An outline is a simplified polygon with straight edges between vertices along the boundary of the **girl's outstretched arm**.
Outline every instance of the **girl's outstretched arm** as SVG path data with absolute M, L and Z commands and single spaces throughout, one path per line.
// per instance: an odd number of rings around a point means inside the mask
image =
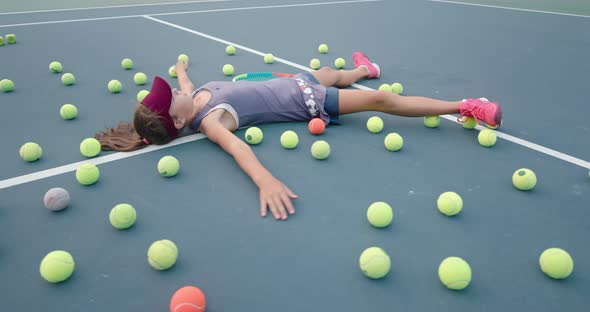
M 265 217 L 269 208 L 275 219 L 287 219 L 288 214 L 294 214 L 295 210 L 291 200 L 298 197 L 285 185 L 271 174 L 258 160 L 250 147 L 230 131 L 223 126 L 213 112 L 203 120 L 200 129 L 212 141 L 220 146 L 235 159 L 237 163 L 259 188 L 260 192 L 260 212 L 262 217 Z
M 188 94 L 192 93 L 195 89 L 194 85 L 188 76 L 186 70 L 189 65 L 188 60 L 186 64 L 179 60 L 175 66 L 175 70 L 177 75 L 178 83 L 182 92 Z

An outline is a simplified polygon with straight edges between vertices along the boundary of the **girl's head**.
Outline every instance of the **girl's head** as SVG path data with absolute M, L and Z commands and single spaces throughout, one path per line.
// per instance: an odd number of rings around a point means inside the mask
M 168 83 L 160 77 L 156 76 L 153 82 L 150 92 L 144 99 L 142 103 L 138 104 L 135 110 L 133 123 L 121 123 L 115 128 L 111 128 L 98 133 L 94 136 L 100 141 L 103 150 L 132 151 L 142 148 L 149 144 L 153 144 L 160 145 L 168 143 L 178 136 L 178 131 L 189 123 L 194 110 L 191 97 L 175 89 L 171 89 Z

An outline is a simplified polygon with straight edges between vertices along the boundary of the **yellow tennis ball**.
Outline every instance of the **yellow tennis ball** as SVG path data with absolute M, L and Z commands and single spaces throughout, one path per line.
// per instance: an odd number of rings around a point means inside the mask
M 424 125 L 427 127 L 431 128 L 435 128 L 439 126 L 440 124 L 440 117 L 438 116 L 425 116 L 424 119 Z
M 166 270 L 172 267 L 176 263 L 178 255 L 178 251 L 177 247 L 173 241 L 167 240 L 160 240 L 151 244 L 148 250 L 147 257 L 148 255 L 148 262 L 154 269 L 159 270 Z
M 79 183 L 83 185 L 91 185 L 97 182 L 100 176 L 100 172 L 97 166 L 91 163 L 84 163 L 77 168 L 76 173 L 76 178 Z
M 7 34 L 6 37 L 6 42 L 9 44 L 15 44 L 16 42 L 16 35 L 14 34 Z
M 379 201 L 380 202 L 375 202 L 368 207 L 367 212 L 367 218 L 369 222 L 372 226 L 380 228 L 388 226 L 392 221 L 394 216 L 393 211 L 390 205 L 385 202 Z
M 318 48 L 318 52 L 324 54 L 328 53 L 329 49 L 328 45 L 326 44 L 320 44 Z
M 252 145 L 256 145 L 260 143 L 263 139 L 263 133 L 261 129 L 257 127 L 251 127 L 246 130 L 245 134 L 245 138 L 246 142 Z
M 179 172 L 180 166 L 179 160 L 172 156 L 167 155 L 161 158 L 158 163 L 157 167 L 158 171 L 162 176 L 167 177 L 173 177 Z
M 319 69 L 321 67 L 321 63 L 319 59 L 315 58 L 310 61 L 310 68 L 314 69 L 315 70 Z
M 233 65 L 229 64 L 225 64 L 222 69 L 224 75 L 229 76 L 233 75 L 234 73 L 234 69 Z
M 107 85 L 108 90 L 112 93 L 118 93 L 120 92 L 122 88 L 122 84 L 117 80 L 110 80 L 108 84 Z
M 20 147 L 19 153 L 21 158 L 26 161 L 31 162 L 35 161 L 41 158 L 42 154 L 42 148 L 36 143 L 32 142 L 28 142 L 24 144 Z
M 376 116 L 371 116 L 367 121 L 366 125 L 368 130 L 372 133 L 378 133 L 382 131 L 384 125 L 383 121 L 380 117 Z
M 326 141 L 320 140 L 315 142 L 314 142 L 311 147 L 311 153 L 314 158 L 318 160 L 323 160 L 329 157 L 331 150 L 330 146 Z
M 568 252 L 562 249 L 558 248 L 548 248 L 540 255 L 539 262 L 541 269 L 545 274 L 554 279 L 564 279 L 568 277 L 572 272 L 574 268 L 574 263 L 572 258 Z
M 512 180 L 514 186 L 518 189 L 524 191 L 528 191 L 532 189 L 536 186 L 537 181 L 536 174 L 531 170 L 526 168 L 522 168 L 517 170 L 513 173 Z
M 472 129 L 476 128 L 477 124 L 477 121 L 474 119 L 476 118 L 463 116 L 462 115 L 461 120 L 462 126 L 466 129 Z
M 229 55 L 234 55 L 236 52 L 236 48 L 233 46 L 230 45 L 226 47 L 226 53 Z
M 187 64 L 189 60 L 189 57 L 185 54 L 181 54 L 178 56 L 178 60 L 184 63 L 185 64 Z
M 5 44 L 4 38 L 1 36 L 0 37 L 0 46 L 4 46 Z
M 441 262 L 438 269 L 438 274 L 441 281 L 447 288 L 454 290 L 461 290 L 465 288 L 469 285 L 472 278 L 472 272 L 470 266 L 466 261 L 461 258 L 457 257 L 448 257 Z
M 81 142 L 80 147 L 80 151 L 83 156 L 88 157 L 94 157 L 98 155 L 101 151 L 101 145 L 99 141 L 97 139 L 93 138 L 86 138 Z
M 75 83 L 75 76 L 71 73 L 66 73 L 62 75 L 61 79 L 63 84 L 68 86 L 76 84 Z
M 147 90 L 142 90 L 138 92 L 137 96 L 137 100 L 140 104 L 142 102 L 145 97 L 149 94 L 149 91 Z
M 60 62 L 54 61 L 50 63 L 49 68 L 52 73 L 61 73 L 63 69 L 62 64 Z
M 481 146 L 487 147 L 491 147 L 495 145 L 497 140 L 497 136 L 495 132 L 492 130 L 488 129 L 484 129 L 479 132 L 478 137 L 478 141 Z
M 135 208 L 131 205 L 126 203 L 122 203 L 117 205 L 112 208 L 108 218 L 110 222 L 113 227 L 120 230 L 129 228 L 135 224 L 137 215 Z
M 174 65 L 170 67 L 168 71 L 170 77 L 173 78 L 177 78 L 177 75 L 175 70 L 175 66 Z
M 147 80 L 147 76 L 145 73 L 139 72 L 135 74 L 133 78 L 135 83 L 138 85 L 142 85 L 146 84 Z
M 43 278 L 47 281 L 53 283 L 58 283 L 64 281 L 69 278 L 72 274 L 75 267 L 75 263 L 73 258 L 70 253 L 62 250 L 56 250 L 49 253 L 45 256 L 41 262 L 40 267 L 40 273 Z
M 388 84 L 381 84 L 378 89 L 378 90 L 382 91 L 393 92 L 390 85 Z
M 132 69 L 133 67 L 133 63 L 131 59 L 127 58 L 126 58 L 122 60 L 121 65 L 123 69 L 128 70 Z
M 0 89 L 4 92 L 10 92 L 14 90 L 15 85 L 13 81 L 8 79 L 3 79 L 1 80 L 0 81 Z
M 273 54 L 272 54 L 269 53 L 264 56 L 264 62 L 267 64 L 272 64 L 274 62 L 274 58 Z
M 386 136 L 384 140 L 384 144 L 387 150 L 392 151 L 399 151 L 403 146 L 403 142 L 404 144 L 403 138 L 397 133 L 391 133 Z
M 335 67 L 339 69 L 341 69 L 345 67 L 346 63 L 345 59 L 341 58 L 337 58 L 334 63 Z
M 76 118 L 78 113 L 77 107 L 71 104 L 64 104 L 60 109 L 60 116 L 65 120 L 70 120 Z
M 391 261 L 389 256 L 382 248 L 376 247 L 369 247 L 362 252 L 359 258 L 359 264 L 360 268 L 364 275 L 372 279 L 379 279 L 385 277 L 389 273 L 391 265 Z
M 458 194 L 454 192 L 444 192 L 438 197 L 437 202 L 437 206 L 440 212 L 447 216 L 453 216 L 457 214 L 462 210 L 463 204 L 462 198 Z
M 392 92 L 399 95 L 403 93 L 403 85 L 400 83 L 396 82 L 391 85 Z
M 286 131 L 281 135 L 280 140 L 282 146 L 287 149 L 291 149 L 295 148 L 298 144 L 299 141 L 297 133 L 291 130 L 287 130 L 289 131 Z

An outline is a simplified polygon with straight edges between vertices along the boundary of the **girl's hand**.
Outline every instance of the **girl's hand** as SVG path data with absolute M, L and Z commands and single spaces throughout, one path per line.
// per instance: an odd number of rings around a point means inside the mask
M 293 193 L 289 188 L 277 179 L 272 176 L 269 176 L 259 183 L 260 195 L 260 212 L 262 217 L 266 217 L 268 207 L 275 219 L 279 220 L 280 219 L 285 220 L 288 216 L 287 212 L 290 214 L 294 214 L 295 210 L 291 200 L 299 197 Z
M 176 65 L 175 66 L 175 70 L 178 71 L 179 69 L 184 71 L 188 68 L 189 64 L 190 61 L 188 59 L 186 64 L 183 62 L 179 60 L 178 60 Z

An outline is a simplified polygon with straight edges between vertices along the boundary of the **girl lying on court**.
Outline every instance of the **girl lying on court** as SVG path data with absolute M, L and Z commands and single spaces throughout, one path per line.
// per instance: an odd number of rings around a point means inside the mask
M 171 88 L 168 83 L 159 77 L 155 77 L 150 92 L 136 108 L 133 123 L 121 123 L 116 127 L 97 133 L 96 137 L 104 150 L 130 151 L 139 149 L 151 144 L 159 145 L 168 143 L 177 137 L 180 130 L 187 127 L 194 131 L 200 131 L 231 155 L 242 169 L 259 188 L 261 216 L 266 216 L 268 208 L 276 219 L 285 219 L 295 211 L 292 201 L 298 196 L 268 171 L 257 159 L 250 147 L 232 132 L 239 128 L 266 123 L 296 121 L 307 121 L 319 116 L 326 124 L 336 121 L 338 116 L 362 111 L 375 111 L 402 116 L 415 117 L 450 114 L 472 117 L 492 128 L 497 128 L 501 125 L 502 113 L 500 105 L 480 99 L 472 99 L 450 102 L 421 97 L 402 96 L 386 91 L 374 91 L 339 89 L 350 85 L 361 79 L 375 79 L 380 77 L 380 68 L 363 53 L 355 52 L 353 56 L 355 70 L 336 70 L 326 67 L 316 71 L 297 74 L 292 77 L 256 82 L 251 81 L 223 82 L 216 81 L 207 83 L 196 89 L 186 73 L 187 65 L 179 61 L 176 68 L 180 90 Z

